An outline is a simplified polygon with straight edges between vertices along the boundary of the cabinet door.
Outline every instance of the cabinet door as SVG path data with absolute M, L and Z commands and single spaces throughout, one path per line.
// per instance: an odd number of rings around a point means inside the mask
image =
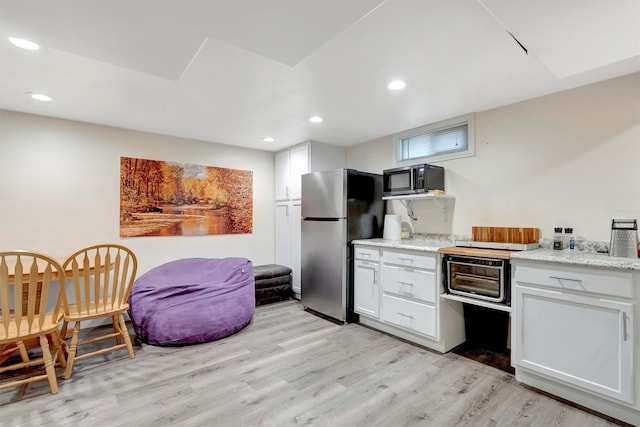
M 365 261 L 360 261 L 356 260 L 354 263 L 354 312 L 374 318 L 379 318 L 380 289 L 378 281 L 379 275 L 379 264 Z
M 289 181 L 289 197 L 292 199 L 301 199 L 301 176 L 309 172 L 309 149 L 308 145 L 302 145 L 304 146 L 297 147 L 290 150 L 289 165 L 290 174 Z
M 277 203 L 276 206 L 275 242 L 275 262 L 278 264 L 291 267 L 291 238 L 290 215 L 290 203 Z
M 301 202 L 299 201 L 292 202 L 289 214 L 291 235 L 291 262 L 290 267 L 293 271 L 292 286 L 293 291 L 297 294 L 301 293 L 300 275 L 301 267 Z
M 633 403 L 633 304 L 522 286 L 515 286 L 516 308 L 518 312 L 514 318 L 516 331 L 515 360 L 516 365 L 548 376 L 596 393 L 628 403 Z
M 290 187 L 289 181 L 290 179 L 290 160 L 289 151 L 287 150 L 282 152 L 276 153 L 275 158 L 275 199 L 276 201 L 289 199 Z

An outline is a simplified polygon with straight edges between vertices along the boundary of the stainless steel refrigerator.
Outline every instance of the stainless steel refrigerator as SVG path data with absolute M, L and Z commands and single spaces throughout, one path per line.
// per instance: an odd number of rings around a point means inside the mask
M 380 237 L 385 206 L 382 197 L 382 176 L 350 169 L 337 169 L 302 175 L 301 209 L 302 213 L 301 246 L 301 302 L 305 308 L 325 316 L 344 322 L 355 321 L 353 310 L 353 240 Z

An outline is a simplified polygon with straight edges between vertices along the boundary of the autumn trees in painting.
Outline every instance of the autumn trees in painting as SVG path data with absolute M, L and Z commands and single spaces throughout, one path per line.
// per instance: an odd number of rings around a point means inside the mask
M 252 191 L 252 172 L 248 171 L 134 158 L 122 157 L 120 168 L 120 235 L 124 237 L 162 235 L 240 234 L 252 232 L 253 202 Z

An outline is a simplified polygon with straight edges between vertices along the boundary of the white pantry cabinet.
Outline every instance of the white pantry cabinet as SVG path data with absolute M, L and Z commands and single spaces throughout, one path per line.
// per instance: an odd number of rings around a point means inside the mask
M 276 263 L 282 265 L 292 268 L 292 289 L 295 295 L 300 296 L 300 266 L 301 216 L 301 204 L 300 200 L 286 202 L 276 202 L 276 226 L 275 253 Z
M 275 201 L 276 213 L 275 236 L 275 263 L 287 266 L 293 270 L 292 277 L 294 295 L 299 298 L 301 293 L 300 274 L 301 257 L 300 253 L 301 235 L 301 178 L 303 174 L 319 171 L 344 167 L 345 163 L 345 148 L 309 141 L 279 152 L 275 154 Z
M 516 379 L 623 420 L 640 421 L 640 413 L 630 408 L 638 408 L 637 369 L 638 365 L 636 324 L 637 320 L 637 302 L 634 298 L 634 280 L 632 272 L 588 267 L 567 266 L 548 263 L 515 261 L 513 265 L 513 307 L 512 362 L 516 369 Z

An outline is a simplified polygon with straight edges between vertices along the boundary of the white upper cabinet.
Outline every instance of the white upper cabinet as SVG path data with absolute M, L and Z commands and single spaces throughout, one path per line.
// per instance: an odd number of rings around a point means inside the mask
M 301 176 L 311 171 L 310 170 L 309 153 L 310 146 L 304 145 L 297 147 L 291 149 L 289 159 L 290 159 L 289 170 L 290 174 L 289 183 L 289 199 L 301 199 Z
M 275 154 L 275 197 L 276 201 L 288 200 L 290 191 L 290 154 L 289 149 Z
M 307 173 L 340 168 L 344 167 L 346 156 L 344 147 L 340 147 L 311 141 L 297 145 L 286 150 L 276 153 L 275 158 L 275 201 L 296 200 L 301 198 L 301 176 Z

